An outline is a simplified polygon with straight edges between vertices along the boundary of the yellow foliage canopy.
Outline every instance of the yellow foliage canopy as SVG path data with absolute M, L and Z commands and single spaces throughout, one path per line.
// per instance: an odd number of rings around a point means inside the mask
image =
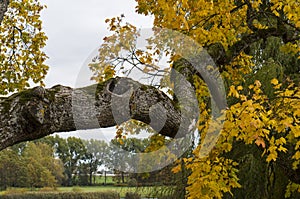
M 271 60 L 259 60 L 262 56 L 263 47 L 253 52 L 254 44 L 265 42 L 270 38 L 280 38 L 280 50 L 288 55 L 299 56 L 300 52 L 299 38 L 300 34 L 300 7 L 298 1 L 265 1 L 257 0 L 253 1 L 243 0 L 215 1 L 201 0 L 136 0 L 138 4 L 136 12 L 147 15 L 155 15 L 154 26 L 174 30 L 186 35 L 205 48 L 214 60 L 227 87 L 227 94 L 228 106 L 217 119 L 211 116 L 212 111 L 208 105 L 207 100 L 210 96 L 210 91 L 203 79 L 196 74 L 189 80 L 195 88 L 200 115 L 198 123 L 198 128 L 200 136 L 199 144 L 194 150 L 194 158 L 184 159 L 185 163 L 192 173 L 189 177 L 187 192 L 188 198 L 222 198 L 223 194 L 241 186 L 238 181 L 237 174 L 237 163 L 229 158 L 225 158 L 224 154 L 231 151 L 235 141 L 240 141 L 246 144 L 256 145 L 264 151 L 262 155 L 267 163 L 278 161 L 278 154 L 292 153 L 293 163 L 293 169 L 297 169 L 300 162 L 300 126 L 300 91 L 298 83 L 288 78 L 288 73 L 282 79 L 277 76 L 271 77 L 265 82 L 255 79 L 256 72 L 265 66 L 274 66 L 282 65 Z M 94 79 L 101 81 L 111 77 L 116 69 L 116 65 L 126 61 L 136 67 L 139 63 L 145 73 L 151 73 L 159 68 L 154 64 L 155 56 L 164 51 L 167 55 L 171 55 L 171 64 L 181 58 L 173 52 L 161 48 L 162 44 L 152 41 L 155 45 L 145 50 L 136 49 L 134 41 L 139 34 L 138 30 L 130 24 L 122 25 L 122 17 L 106 20 L 114 34 L 106 39 L 100 51 L 102 58 L 91 65 L 91 69 L 95 72 Z M 133 54 L 136 62 L 131 62 L 119 56 L 122 50 L 126 50 Z M 298 190 L 294 184 L 290 184 L 287 188 L 287 194 L 292 190 Z M 172 171 L 179 172 L 182 166 L 176 166 Z M 265 84 L 271 85 L 269 90 L 265 89 Z M 173 84 L 169 84 L 165 87 L 172 88 Z

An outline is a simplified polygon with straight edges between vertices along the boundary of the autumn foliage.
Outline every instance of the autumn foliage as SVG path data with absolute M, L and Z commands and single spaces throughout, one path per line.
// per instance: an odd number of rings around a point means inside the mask
M 300 2 L 296 0 L 281 1 L 277 0 L 221 0 L 137 0 L 136 11 L 141 14 L 154 16 L 154 29 L 166 29 L 178 32 L 190 38 L 205 49 L 212 58 L 221 77 L 225 86 L 227 105 L 216 118 L 212 113 L 211 104 L 215 99 L 210 95 L 213 91 L 209 89 L 203 77 L 195 72 L 187 78 L 195 90 L 200 115 L 198 123 L 199 140 L 191 155 L 178 160 L 178 165 L 172 169 L 175 174 L 187 168 L 190 172 L 186 185 L 185 194 L 188 199 L 205 198 L 283 198 L 299 198 L 300 186 L 300 100 L 299 77 L 300 63 Z M 40 82 L 47 68 L 43 63 L 46 57 L 39 49 L 44 46 L 45 36 L 39 32 L 40 22 L 37 18 L 39 12 L 42 7 L 35 1 L 29 9 L 30 16 L 23 13 L 23 4 L 19 1 L 12 1 L 11 8 L 1 28 L 0 39 L 7 44 L 1 46 L 0 60 L 2 64 L 0 68 L 4 72 L 0 77 L 2 83 L 0 89 L 1 93 L 24 88 L 28 79 Z M 136 68 L 149 75 L 168 74 L 169 70 L 160 71 L 158 65 L 158 56 L 162 53 L 169 56 L 170 67 L 181 72 L 188 67 L 174 68 L 182 58 L 170 49 L 162 46 L 166 40 L 151 40 L 147 50 L 135 47 L 135 41 L 140 32 L 135 26 L 124 22 L 124 15 L 106 20 L 112 35 L 105 37 L 98 55 L 89 66 L 94 73 L 93 80 L 103 81 L 120 74 L 128 74 L 128 70 L 124 66 L 129 64 L 132 68 Z M 160 88 L 165 88 L 171 96 L 175 84 L 166 78 L 162 80 Z M 134 127 L 129 123 L 119 126 L 118 136 L 122 137 L 122 130 L 134 131 Z M 156 135 L 155 140 L 162 144 L 164 139 Z M 157 145 L 152 144 L 148 150 L 156 150 Z M 32 26 L 28 30 L 23 26 L 25 22 Z M 17 11 L 18 21 L 11 17 Z M 19 77 L 25 74 L 26 78 L 23 82 Z M 15 24 L 8 30 L 6 24 Z M 12 50 L 19 46 L 24 47 L 16 51 Z M 14 35 L 14 41 L 7 35 Z M 29 1 L 22 0 L 25 6 Z M 174 45 L 171 40 L 167 45 Z M 24 29 L 23 35 L 19 32 Z M 25 69 L 24 65 L 31 67 Z
M 246 198 L 253 198 L 249 193 L 257 182 L 256 194 L 260 194 L 260 198 L 269 198 L 277 194 L 277 198 L 286 197 L 294 197 L 293 192 L 300 192 L 299 164 L 300 160 L 300 131 L 299 124 L 300 120 L 299 59 L 299 52 L 300 10 L 298 1 L 249 1 L 245 0 L 235 1 L 175 0 L 170 1 L 164 0 L 138 0 L 137 13 L 154 16 L 154 27 L 167 29 L 179 32 L 191 38 L 205 49 L 214 61 L 226 87 L 227 108 L 221 111 L 221 116 L 213 117 L 209 99 L 211 91 L 199 73 L 187 78 L 193 85 L 197 97 L 200 116 L 198 130 L 200 138 L 198 146 L 194 148 L 193 155 L 183 159 L 186 167 L 191 170 L 186 189 L 186 197 L 191 198 L 225 198 L 230 196 Z M 123 24 L 123 16 L 106 20 L 113 34 L 105 38 L 100 54 L 104 56 L 91 65 L 96 80 L 105 80 L 124 68 L 125 63 L 130 63 L 134 67 L 138 67 L 146 73 L 153 72 L 158 69 L 155 57 L 163 51 L 170 56 L 171 68 L 180 60 L 180 56 L 168 49 L 162 49 L 159 43 L 164 41 L 152 41 L 153 46 L 147 46 L 147 50 L 142 50 L 134 47 L 134 38 L 139 36 L 139 31 L 131 24 Z M 244 174 L 245 170 L 250 164 L 257 167 L 257 173 Z M 125 50 L 134 56 L 134 60 L 118 56 L 120 52 Z M 175 173 L 181 171 L 183 165 L 179 163 L 173 170 Z M 255 181 L 255 175 L 261 175 L 262 182 Z M 172 87 L 171 83 L 161 86 Z M 217 137 L 215 131 L 220 131 Z

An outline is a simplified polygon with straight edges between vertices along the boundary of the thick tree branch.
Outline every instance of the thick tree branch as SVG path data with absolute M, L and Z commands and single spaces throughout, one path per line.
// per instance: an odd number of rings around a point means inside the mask
M 83 88 L 74 89 L 60 85 L 47 89 L 41 87 L 37 87 L 14 94 L 9 97 L 0 99 L 0 109 L 1 113 L 0 124 L 0 150 L 22 141 L 37 139 L 56 132 L 72 131 L 82 129 L 89 129 L 114 126 L 130 119 L 136 119 L 148 124 L 160 134 L 171 137 L 181 137 L 191 129 L 192 120 L 197 119 L 194 113 L 190 119 L 183 118 L 183 110 L 190 113 L 198 111 L 192 107 L 178 110 L 172 100 L 162 92 L 153 87 L 149 86 L 143 85 L 128 78 L 114 78 L 103 83 Z M 188 98 L 192 96 L 185 96 Z M 180 133 L 177 132 L 181 129 Z

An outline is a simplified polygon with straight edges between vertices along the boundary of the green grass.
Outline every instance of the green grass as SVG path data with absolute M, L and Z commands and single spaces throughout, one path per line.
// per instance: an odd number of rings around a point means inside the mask
M 77 186 L 73 187 L 59 187 L 55 190 L 43 190 L 49 192 L 49 191 L 54 192 L 115 192 L 120 194 L 120 197 L 124 197 L 127 192 L 137 193 L 141 195 L 143 197 L 156 197 L 161 196 L 161 193 L 165 192 L 169 188 L 167 187 L 124 187 L 104 186 L 92 186 L 82 187 Z M 22 193 L 33 192 L 29 189 L 19 188 L 12 188 L 7 191 L 4 191 L 0 192 L 0 195 L 3 195 L 5 193 Z M 43 189 L 40 190 L 35 190 L 34 192 L 40 191 L 42 193 Z
M 104 184 L 105 178 L 104 176 L 96 176 L 95 179 L 95 183 L 98 184 Z M 113 177 L 111 176 L 107 176 L 106 179 L 106 183 L 109 184 L 115 183 L 115 181 L 113 181 Z
M 83 192 L 115 192 L 119 193 L 121 197 L 125 197 L 125 194 L 128 192 L 138 193 L 143 197 L 156 197 L 162 190 L 163 192 L 164 187 L 124 187 L 104 186 L 94 186 L 92 187 L 60 187 L 59 186 L 58 191 L 67 192 L 77 190 Z

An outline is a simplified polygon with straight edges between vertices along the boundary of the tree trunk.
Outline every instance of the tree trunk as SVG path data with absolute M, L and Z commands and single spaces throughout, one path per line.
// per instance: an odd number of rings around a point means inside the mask
M 107 180 L 106 169 L 104 172 L 104 184 L 106 187 L 107 182 L 106 184 Z
M 20 142 L 30 140 L 41 138 L 56 132 L 61 132 L 72 131 L 82 129 L 90 129 L 108 127 L 114 126 L 130 119 L 135 119 L 150 125 L 154 130 L 163 135 L 171 137 L 181 137 L 191 131 L 191 124 L 197 120 L 197 104 L 185 107 L 184 109 L 178 110 L 175 103 L 166 95 L 154 87 L 143 85 L 128 78 L 113 78 L 103 83 L 76 89 L 59 85 L 53 87 L 49 89 L 45 89 L 41 87 L 37 87 L 14 94 L 10 97 L 0 98 L 0 150 Z M 189 98 L 194 92 L 188 92 L 183 87 L 185 97 Z M 188 112 L 188 117 L 184 114 Z
M 121 173 L 121 181 L 123 185 L 125 182 L 124 172 L 122 170 Z
M 89 176 L 89 185 L 92 186 L 93 184 L 93 176 L 92 163 L 90 163 Z
M 1 25 L 4 15 L 7 10 L 9 4 L 9 0 L 0 0 L 0 25 Z

